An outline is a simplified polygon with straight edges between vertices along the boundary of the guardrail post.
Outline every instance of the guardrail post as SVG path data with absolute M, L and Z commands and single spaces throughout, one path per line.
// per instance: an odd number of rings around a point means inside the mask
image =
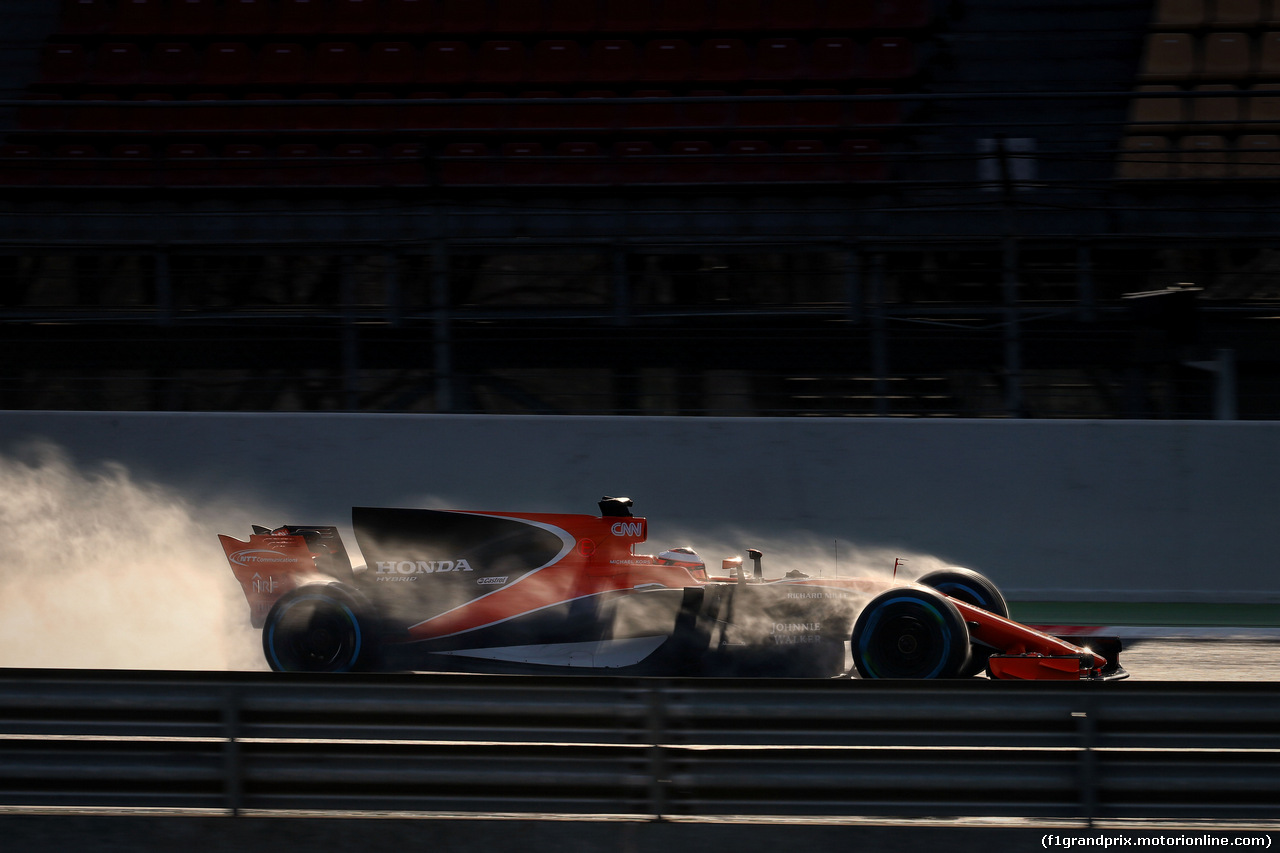
M 666 786 L 669 782 L 667 775 L 666 757 L 663 745 L 665 738 L 665 693 L 667 685 L 664 680 L 657 680 L 650 685 L 646 694 L 649 743 L 649 810 L 655 821 L 663 821 L 666 808 Z
M 1094 749 L 1096 741 L 1096 720 L 1089 710 L 1073 712 L 1081 749 L 1079 753 L 1079 777 L 1081 809 L 1089 827 L 1092 829 L 1098 806 L 1096 755 Z
M 223 694 L 222 715 L 225 738 L 223 749 L 224 765 L 224 794 L 227 806 L 233 816 L 239 816 L 242 809 L 243 789 L 242 758 L 238 741 L 241 727 L 240 705 L 238 691 L 230 690 Z

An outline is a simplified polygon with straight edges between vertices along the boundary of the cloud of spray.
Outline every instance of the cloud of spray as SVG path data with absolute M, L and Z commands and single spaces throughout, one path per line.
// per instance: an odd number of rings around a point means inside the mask
M 815 535 L 764 536 L 732 531 L 713 537 L 676 533 L 670 543 L 654 541 L 663 534 L 651 529 L 649 541 L 637 547 L 637 552 L 658 552 L 672 546 L 692 547 L 703 558 L 711 575 L 722 575 L 722 559 L 743 557 L 743 567 L 749 577 L 754 567 L 746 555 L 747 547 L 762 551 L 762 570 L 766 580 L 783 578 L 793 571 L 809 577 L 807 589 L 823 591 L 782 599 L 782 606 L 768 604 L 779 600 L 771 595 L 758 599 L 759 606 L 736 606 L 733 616 L 735 639 L 750 643 L 790 642 L 804 638 L 790 632 L 819 635 L 832 639 L 848 640 L 854 622 L 867 603 L 885 588 L 880 582 L 911 581 L 930 572 L 954 565 L 939 557 L 905 549 L 876 546 L 858 546 L 841 539 L 822 539 Z M 878 583 L 822 588 L 822 579 L 869 579 Z M 852 658 L 845 656 L 844 671 L 852 671 Z
M 746 548 L 753 548 L 763 552 L 762 567 L 767 578 L 784 577 L 789 571 L 799 571 L 813 578 L 866 577 L 889 579 L 895 575 L 900 580 L 912 580 L 929 572 L 956 565 L 939 557 L 901 548 L 857 545 L 842 539 L 825 539 L 812 534 L 762 536 L 742 531 L 721 532 L 714 536 L 678 531 L 668 535 L 651 525 L 649 540 L 637 547 L 636 551 L 657 553 L 669 547 L 684 546 L 694 548 L 705 561 L 712 574 L 717 574 L 723 558 L 742 557 L 748 569 L 752 566 L 746 558 Z
M 14 458 L 0 456 L 0 666 L 206 670 L 264 669 L 257 633 L 249 627 L 245 602 L 217 543 L 215 527 L 249 528 L 244 509 L 198 509 L 170 490 L 136 480 L 120 465 L 106 465 L 92 471 L 80 471 L 58 448 L 43 445 L 26 448 Z

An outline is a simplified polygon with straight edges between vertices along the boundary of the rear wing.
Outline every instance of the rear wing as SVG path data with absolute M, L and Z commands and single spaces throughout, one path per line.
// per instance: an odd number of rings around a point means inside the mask
M 351 564 L 336 527 L 291 525 L 271 530 L 255 526 L 255 532 L 246 542 L 220 534 L 219 539 L 234 575 L 239 582 L 249 605 L 252 627 L 261 628 L 271 607 L 283 594 L 296 586 L 301 578 L 319 573 L 342 579 L 350 578 L 352 574 Z

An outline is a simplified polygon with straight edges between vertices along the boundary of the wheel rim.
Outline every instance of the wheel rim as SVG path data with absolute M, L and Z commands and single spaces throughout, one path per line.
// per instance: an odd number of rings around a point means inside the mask
M 340 671 L 350 668 L 358 658 L 362 639 L 358 621 L 352 610 L 344 603 L 322 595 L 298 597 L 279 613 L 269 629 L 269 646 L 277 668 L 284 671 L 314 671 L 323 672 Z
M 857 639 L 857 653 L 863 669 L 873 678 L 934 678 L 946 675 L 948 666 L 953 663 L 955 641 L 943 615 L 932 603 L 913 597 L 902 596 L 884 601 L 869 614 Z

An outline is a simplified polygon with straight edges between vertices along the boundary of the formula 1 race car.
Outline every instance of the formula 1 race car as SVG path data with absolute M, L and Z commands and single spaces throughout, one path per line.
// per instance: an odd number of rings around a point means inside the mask
M 958 567 L 930 573 L 913 581 L 872 577 L 814 578 L 797 569 L 780 578 L 765 578 L 760 551 L 748 550 L 749 569 L 740 557 L 724 561 L 714 576 L 694 551 L 682 547 L 651 556 L 632 553 L 647 536 L 647 521 L 631 514 L 631 499 L 605 497 L 594 515 L 354 507 L 353 528 L 367 566 L 354 569 L 335 526 L 288 525 L 272 529 L 257 527 L 247 542 L 223 535 L 218 538 L 249 602 L 252 626 L 261 629 L 266 660 L 275 671 L 431 670 L 440 671 L 729 677 L 843 677 L 882 678 L 953 678 L 985 673 L 996 679 L 1090 680 L 1126 678 L 1118 663 L 1119 641 L 1113 638 L 1074 638 L 1074 644 L 1011 621 L 1001 592 L 979 573 Z

